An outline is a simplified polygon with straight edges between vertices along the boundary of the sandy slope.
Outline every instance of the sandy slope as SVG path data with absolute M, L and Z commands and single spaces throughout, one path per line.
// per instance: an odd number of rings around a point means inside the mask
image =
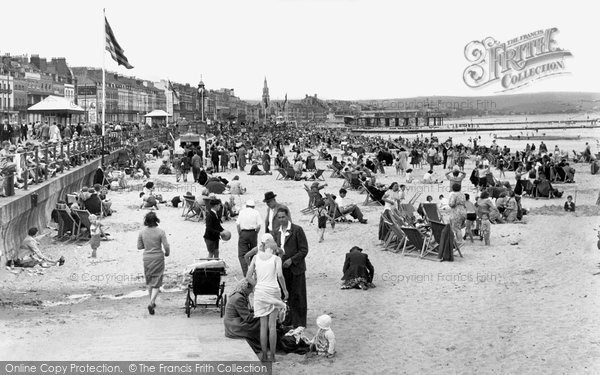
M 322 313 L 331 313 L 338 342 L 338 356 L 334 359 L 306 359 L 295 355 L 282 356 L 275 368 L 284 373 L 445 373 L 596 373 L 600 371 L 600 331 L 596 316 L 599 309 L 597 263 L 599 259 L 594 229 L 600 224 L 594 204 L 597 196 L 598 176 L 591 176 L 586 165 L 577 167 L 576 184 L 560 185 L 569 195 L 578 190 L 577 203 L 581 210 L 573 215 L 562 212 L 563 200 L 524 199 L 523 206 L 536 209 L 526 217 L 527 224 L 495 225 L 492 229 L 492 247 L 485 247 L 478 241 L 463 248 L 464 257 L 452 263 L 432 262 L 381 251 L 377 239 L 377 228 L 381 207 L 362 207 L 364 196 L 351 191 L 347 198 L 360 204 L 369 224 L 338 224 L 334 230 L 327 229 L 325 243 L 318 243 L 317 225 L 309 223 L 311 216 L 299 213 L 308 200 L 300 182 L 276 181 L 274 176 L 239 176 L 250 192 L 236 201 L 238 205 L 248 197 L 260 202 L 257 207 L 263 216 L 267 207 L 261 202 L 265 191 L 272 190 L 278 195 L 278 200 L 291 208 L 294 222 L 304 227 L 310 244 L 307 267 L 309 333 L 315 333 L 315 318 Z M 104 294 L 126 293 L 143 287 L 141 255 L 136 249 L 136 239 L 144 211 L 137 211 L 132 205 L 136 202 L 137 190 L 111 193 L 117 213 L 104 221 L 115 240 L 101 243 L 98 261 L 92 262 L 86 257 L 91 253 L 88 245 L 52 243 L 49 236 L 44 241 L 51 256 L 62 254 L 68 259 L 64 267 L 45 270 L 41 275 L 0 273 L 3 322 L 2 335 L 9 340 L 32 340 L 24 334 L 29 324 L 52 327 L 65 318 L 81 323 L 91 316 L 113 314 L 111 307 L 117 308 L 121 317 L 137 317 L 144 312 L 145 299 L 132 299 L 127 303 L 96 298 Z M 167 288 L 182 284 L 181 272 L 185 265 L 207 254 L 202 237 L 205 224 L 182 220 L 181 209 L 160 206 L 159 217 L 172 245 L 172 254 L 166 266 Z M 358 290 L 342 291 L 339 287 L 344 255 L 353 244 L 364 248 L 376 268 L 375 288 L 366 292 Z M 226 282 L 229 290 L 241 275 L 237 254 L 237 238 L 222 244 L 221 253 L 230 267 Z M 37 306 L 35 301 L 65 301 L 66 295 L 90 293 L 91 299 L 76 305 L 55 307 Z M 183 292 L 163 294 L 163 313 L 182 314 Z M 167 200 L 192 188 L 174 182 L 174 176 L 159 176 L 164 194 Z M 445 194 L 447 184 L 425 186 L 412 184 L 411 189 L 422 188 L 423 196 Z M 327 171 L 328 192 L 338 192 L 342 179 L 330 179 Z M 393 174 L 381 178 L 382 182 L 404 181 Z M 223 225 L 235 234 L 235 223 L 231 221 Z M 229 172 L 222 174 L 229 179 L 238 172 Z M 415 177 L 419 178 L 425 170 L 416 170 Z

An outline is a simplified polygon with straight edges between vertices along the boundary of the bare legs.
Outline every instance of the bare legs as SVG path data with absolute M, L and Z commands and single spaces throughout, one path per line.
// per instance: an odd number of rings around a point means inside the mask
M 275 361 L 275 356 L 277 340 L 277 336 L 276 325 L 279 309 L 276 308 L 273 312 L 271 312 L 268 316 L 260 317 L 260 331 L 261 353 L 261 361 Z M 267 344 L 269 344 L 270 350 L 270 354 L 271 355 L 267 356 Z
M 159 293 L 159 288 L 149 287 L 148 289 L 149 299 L 150 297 L 150 302 L 148 306 L 149 313 L 154 316 L 154 310 L 156 306 L 155 302 L 157 297 Z

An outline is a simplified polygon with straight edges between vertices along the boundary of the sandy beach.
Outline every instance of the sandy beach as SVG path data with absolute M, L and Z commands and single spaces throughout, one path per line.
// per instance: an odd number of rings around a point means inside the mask
M 350 191 L 346 199 L 359 205 L 369 224 L 342 223 L 326 230 L 324 243 L 318 243 L 317 223 L 309 224 L 311 216 L 300 213 L 309 201 L 300 181 L 277 181 L 275 175 L 249 176 L 237 170 L 219 174 L 230 180 L 237 174 L 248 193 L 234 200 L 239 207 L 247 198 L 257 201 L 257 208 L 264 217 L 267 206 L 262 202 L 265 191 L 275 191 L 278 201 L 290 207 L 293 221 L 304 228 L 309 242 L 307 272 L 309 337 L 316 332 L 315 317 L 330 313 L 338 344 L 336 358 L 306 358 L 292 354 L 279 356 L 274 368 L 276 373 L 308 374 L 405 373 L 600 373 L 599 272 L 600 253 L 596 247 L 600 208 L 595 206 L 599 177 L 590 175 L 589 164 L 576 164 L 575 184 L 555 184 L 566 193 L 559 199 L 523 199 L 523 207 L 530 210 L 523 223 L 492 225 L 492 246 L 487 247 L 477 240 L 472 244 L 467 242 L 462 251 L 464 258 L 456 258 L 454 262 L 434 262 L 383 251 L 377 239 L 377 230 L 382 207 L 361 205 L 366 196 Z M 88 259 L 91 251 L 87 243 L 59 243 L 51 238 L 57 233 L 50 228 L 42 241 L 42 249 L 51 257 L 64 256 L 67 260 L 64 267 L 16 273 L 0 271 L 0 332 L 4 341 L 20 347 L 36 338 L 28 334 L 37 327 L 41 336 L 66 324 L 76 323 L 98 330 L 107 322 L 124 322 L 118 329 L 124 333 L 136 326 L 126 324 L 135 319 L 148 319 L 145 298 L 117 298 L 123 296 L 143 295 L 144 285 L 141 254 L 135 247 L 145 210 L 137 210 L 136 204 L 142 181 L 132 181 L 132 189 L 109 193 L 117 213 L 103 220 L 113 240 L 102 242 L 96 260 Z M 165 292 L 160 295 L 157 315 L 183 316 L 185 266 L 207 255 L 203 239 L 204 222 L 184 221 L 181 209 L 161 205 L 158 216 L 171 244 L 171 255 L 166 261 Z M 364 248 L 375 268 L 375 290 L 340 290 L 344 254 L 354 245 Z M 232 240 L 221 243 L 221 255 L 230 267 L 225 280 L 228 294 L 242 274 L 238 261 L 235 221 L 231 220 L 222 225 L 234 234 Z M 199 193 L 199 185 L 175 183 L 175 176 L 155 175 L 160 162 L 151 160 L 152 179 L 166 200 L 189 191 Z M 408 198 L 416 191 L 423 191 L 419 201 L 424 201 L 426 195 L 448 194 L 448 182 L 437 185 L 410 184 Z M 337 194 L 344 180 L 330 178 L 327 170 L 325 191 Z M 576 195 L 577 213 L 565 213 L 562 207 L 566 195 Z M 405 181 L 388 166 L 385 176 L 377 176 L 382 183 Z M 0 352 L 0 358 L 23 357 L 23 353 Z M 413 176 L 420 181 L 426 168 L 416 170 Z M 514 182 L 514 173 L 506 172 L 506 180 Z M 438 179 L 442 179 L 442 168 L 438 166 L 435 173 Z M 470 159 L 465 170 L 469 173 L 474 167 Z M 327 162 L 317 161 L 318 168 L 326 168 Z M 77 347 L 78 342 L 55 343 Z M 105 354 L 110 357 L 110 349 L 104 347 Z M 462 186 L 473 188 L 466 180 Z

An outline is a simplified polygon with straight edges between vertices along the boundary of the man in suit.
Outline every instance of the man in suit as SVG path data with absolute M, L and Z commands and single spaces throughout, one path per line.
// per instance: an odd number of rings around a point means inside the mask
M 342 280 L 344 280 L 342 287 L 342 289 L 360 288 L 364 290 L 375 287 L 372 282 L 374 274 L 374 268 L 369 259 L 367 254 L 363 254 L 361 248 L 354 246 L 346 255 L 343 270 L 343 275 Z
M 278 245 L 285 251 L 282 257 L 283 274 L 289 294 L 289 309 L 285 324 L 295 327 L 306 327 L 307 303 L 305 274 L 306 270 L 305 258 L 308 253 L 308 243 L 303 229 L 299 226 L 291 223 L 289 216 L 289 209 L 286 207 L 279 207 L 276 212 L 277 219 L 280 225 L 279 229 L 273 233 Z
M 263 202 L 267 204 L 268 208 L 265 223 L 265 233 L 275 232 L 280 228 L 280 223 L 277 217 L 277 212 L 280 207 L 287 209 L 286 205 L 279 204 L 276 200 L 276 194 L 270 191 L 265 193 Z M 288 211 L 288 218 L 291 222 L 291 216 L 289 216 L 289 208 Z
M 208 201 L 210 208 L 206 215 L 206 228 L 204 238 L 207 248 L 209 254 L 209 258 L 219 258 L 219 243 L 221 232 L 225 229 L 221 226 L 221 222 L 219 218 L 217 213 L 221 208 L 221 201 L 217 199 L 212 199 Z

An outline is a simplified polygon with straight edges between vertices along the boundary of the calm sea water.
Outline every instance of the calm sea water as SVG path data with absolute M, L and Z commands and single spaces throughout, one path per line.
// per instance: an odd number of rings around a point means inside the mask
M 537 135 L 560 136 L 572 137 L 580 135 L 580 139 L 567 139 L 549 140 L 544 142 L 549 150 L 553 150 L 556 144 L 562 150 L 582 152 L 585 148 L 585 142 L 589 143 L 594 153 L 600 152 L 600 128 L 574 129 L 546 129 L 537 131 L 524 129 L 520 131 L 513 130 L 507 131 L 489 131 L 484 130 L 464 132 L 439 132 L 433 133 L 441 142 L 451 137 L 454 144 L 468 144 L 470 138 L 476 138 L 481 137 L 477 144 L 488 146 L 491 145 L 494 139 L 494 135 L 500 136 Z M 509 139 L 498 139 L 497 142 L 501 147 L 505 145 L 513 150 L 519 150 L 524 149 L 527 143 L 534 143 L 537 147 L 540 143 L 540 141 Z M 397 133 L 373 133 L 365 135 L 372 136 L 380 136 L 385 139 L 396 139 L 400 136 L 410 139 L 416 139 L 416 137 L 429 137 L 431 133 L 410 134 L 404 135 Z

